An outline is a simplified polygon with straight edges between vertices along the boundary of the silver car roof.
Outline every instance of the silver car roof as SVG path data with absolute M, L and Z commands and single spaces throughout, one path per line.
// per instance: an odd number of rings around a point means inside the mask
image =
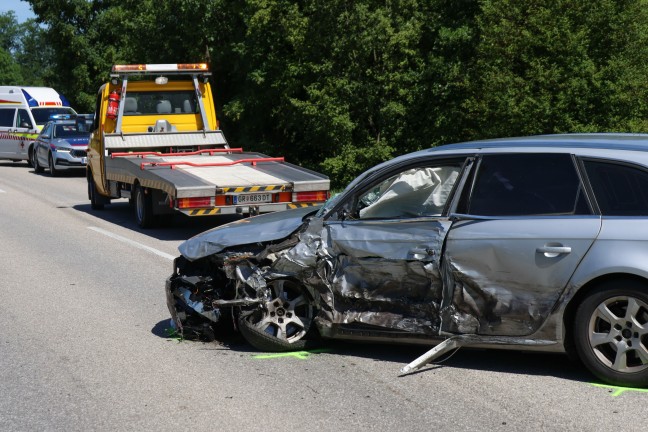
M 648 157 L 648 134 L 612 133 L 589 133 L 587 134 L 558 134 L 503 138 L 482 140 L 443 145 L 403 155 L 386 162 L 390 164 L 398 160 L 403 161 L 410 159 L 415 159 L 426 155 L 446 154 L 450 156 L 471 153 L 506 152 L 517 151 L 525 152 L 542 151 L 568 152 L 584 155 L 589 154 L 604 157 L 623 151 L 644 152 Z M 644 154 L 639 155 L 635 154 L 631 158 L 638 157 L 643 159 Z

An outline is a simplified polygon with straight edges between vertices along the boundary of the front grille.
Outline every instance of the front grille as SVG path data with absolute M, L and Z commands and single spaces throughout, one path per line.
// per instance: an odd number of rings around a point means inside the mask
M 87 151 L 85 150 L 72 150 L 70 153 L 72 156 L 77 158 L 86 157 L 87 153 Z

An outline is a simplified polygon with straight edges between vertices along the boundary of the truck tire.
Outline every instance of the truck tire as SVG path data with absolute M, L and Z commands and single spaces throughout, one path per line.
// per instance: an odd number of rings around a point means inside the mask
M 98 192 L 94 181 L 92 176 L 89 172 L 87 179 L 88 185 L 88 195 L 91 205 L 92 210 L 100 210 L 104 208 L 104 204 L 99 201 Z
M 136 221 L 141 228 L 148 228 L 152 227 L 154 219 L 152 209 L 152 195 L 149 193 L 145 193 L 144 188 L 137 184 L 134 189 L 134 206 Z

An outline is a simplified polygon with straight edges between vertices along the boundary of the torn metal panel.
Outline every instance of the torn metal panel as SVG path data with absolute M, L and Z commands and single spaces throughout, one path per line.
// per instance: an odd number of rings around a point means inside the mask
M 449 222 L 445 223 L 431 220 L 420 220 L 402 224 L 389 224 L 361 221 L 332 222 L 324 226 L 320 220 L 315 220 L 309 228 L 299 235 L 302 241 L 273 264 L 273 269 L 300 274 L 300 279 L 321 294 L 323 306 L 317 321 L 321 324 L 368 325 L 426 334 L 438 334 L 439 322 L 439 307 L 441 299 L 441 282 L 438 259 Z M 412 239 L 417 239 L 419 246 L 412 249 Z
M 459 335 L 448 338 L 404 367 L 400 371 L 401 376 L 415 371 L 444 354 L 453 349 L 457 349 L 466 346 L 486 346 L 493 345 L 516 346 L 546 346 L 555 345 L 555 341 L 549 340 L 527 339 L 508 337 L 469 335 Z

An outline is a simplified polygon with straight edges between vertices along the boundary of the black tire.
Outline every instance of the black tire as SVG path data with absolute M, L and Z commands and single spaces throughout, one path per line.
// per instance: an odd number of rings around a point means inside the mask
M 280 352 L 293 351 L 314 348 L 318 341 L 306 339 L 312 324 L 315 310 L 310 299 L 301 285 L 293 281 L 287 280 L 276 280 L 268 283 L 273 293 L 272 299 L 264 303 L 259 309 L 243 314 L 239 318 L 239 330 L 247 342 L 258 350 L 268 352 Z
M 135 206 L 134 206 L 136 221 L 141 228 L 149 228 L 153 226 L 154 219 L 152 209 L 152 198 L 151 193 L 145 193 L 144 189 L 139 184 L 134 187 L 134 200 Z
M 39 174 L 43 172 L 44 171 L 43 167 L 41 167 L 35 154 L 33 154 L 34 152 L 32 149 L 32 165 L 34 169 L 34 172 Z
M 615 385 L 634 387 L 648 387 L 648 322 L 648 285 L 632 280 L 620 280 L 605 283 L 593 290 L 578 307 L 572 331 L 574 347 L 583 364 L 596 376 L 604 382 Z
M 91 173 L 88 172 L 87 176 L 88 190 L 88 195 L 91 205 L 92 210 L 101 210 L 104 208 L 104 204 L 99 201 L 98 190 L 97 192 L 96 186 Z
M 60 173 L 56 168 L 55 166 L 53 157 L 51 153 L 50 152 L 48 159 L 50 175 L 53 177 L 58 177 Z
M 28 151 L 28 156 L 27 163 L 28 165 L 33 167 L 34 166 L 33 161 L 33 152 L 34 150 L 33 143 L 29 146 Z

